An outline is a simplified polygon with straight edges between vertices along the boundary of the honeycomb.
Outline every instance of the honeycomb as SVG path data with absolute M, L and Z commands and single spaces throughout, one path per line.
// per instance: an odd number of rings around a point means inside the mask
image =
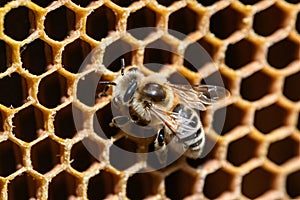
M 300 198 L 300 4 L 299 0 L 209 0 L 205 1 L 185 0 L 176 1 L 164 0 L 98 0 L 63 0 L 53 1 L 23 0 L 9 1 L 5 0 L 0 2 L 0 171 L 0 199 L 184 199 L 292 199 Z M 171 165 L 159 170 L 139 174 L 148 163 L 136 156 L 126 157 L 117 163 L 111 158 L 116 152 L 115 146 L 134 152 L 141 151 L 139 141 L 126 137 L 116 128 L 109 127 L 110 96 L 96 98 L 95 102 L 76 94 L 77 87 L 87 87 L 98 81 L 100 76 L 95 67 L 83 72 L 79 70 L 84 60 L 95 47 L 101 47 L 94 64 L 105 67 L 101 79 L 112 81 L 120 72 L 120 58 L 108 64 L 116 46 L 125 59 L 126 66 L 137 66 L 146 72 L 165 73 L 168 77 L 177 72 L 195 84 L 202 82 L 200 77 L 215 77 L 216 71 L 195 70 L 184 58 L 193 44 L 200 44 L 212 58 L 224 82 L 224 86 L 231 92 L 231 97 L 225 104 L 203 116 L 208 142 L 217 143 L 205 158 L 194 160 L 183 156 Z M 122 37 L 128 30 L 142 27 L 156 27 L 156 31 L 143 35 Z M 172 49 L 175 53 L 145 48 L 153 43 Z M 99 158 L 92 155 L 85 147 L 86 142 L 98 150 Z M 226 112 L 223 130 L 218 128 L 219 114 Z M 165 65 L 160 68 L 147 68 L 147 62 L 156 62 Z M 82 123 L 76 127 L 74 120 L 74 111 Z M 174 34 L 171 29 L 183 33 L 186 37 Z M 104 135 L 95 124 L 103 126 Z

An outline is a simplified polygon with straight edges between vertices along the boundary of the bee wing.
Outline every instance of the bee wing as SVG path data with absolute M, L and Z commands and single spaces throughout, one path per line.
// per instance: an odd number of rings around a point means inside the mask
M 211 104 L 216 103 L 220 101 L 222 101 L 228 98 L 230 95 L 229 91 L 226 88 L 218 86 L 210 85 L 199 85 L 197 86 L 193 86 L 193 88 L 198 94 L 199 99 L 204 103 L 207 104 Z
M 191 125 L 193 124 L 191 123 L 195 123 L 195 122 L 182 116 L 177 113 L 173 112 L 167 112 L 163 110 L 157 108 L 153 106 L 150 106 L 150 110 L 152 114 L 162 121 L 165 126 L 172 132 L 172 134 L 176 136 L 179 140 L 183 138 L 184 137 L 188 137 L 193 134 L 194 134 L 195 130 L 195 127 Z
M 169 85 L 178 96 L 180 100 L 184 102 L 191 107 L 194 108 L 201 110 L 206 110 L 204 104 L 209 105 L 222 101 L 229 97 L 230 95 L 229 91 L 223 87 L 211 85 L 198 85 L 194 86 L 188 85 L 183 85 L 169 84 Z
M 205 106 L 204 105 L 199 99 L 197 92 L 193 90 L 193 88 L 189 85 L 177 85 L 171 84 L 169 85 L 173 90 L 176 95 L 177 95 L 181 102 L 182 102 L 188 105 L 192 108 L 194 108 L 200 110 L 206 110 Z

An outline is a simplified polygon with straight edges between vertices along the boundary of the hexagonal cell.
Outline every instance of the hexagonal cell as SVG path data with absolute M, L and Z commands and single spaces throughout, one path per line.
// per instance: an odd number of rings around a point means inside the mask
M 212 62 L 212 58 L 214 54 L 215 50 L 214 46 L 203 38 L 202 38 L 195 43 L 193 43 L 186 48 L 184 55 L 184 66 L 191 70 L 192 71 L 196 72 L 202 67 L 206 64 Z
M 69 199 L 72 197 L 76 197 L 76 191 L 79 180 L 74 176 L 65 171 L 64 171 L 59 174 L 55 176 L 52 180 L 49 185 L 48 194 L 48 199 L 54 200 L 59 199 Z
M 151 43 L 145 47 L 144 57 L 144 61 L 143 62 L 146 67 L 153 71 L 158 72 L 163 66 L 163 65 L 172 63 L 172 57 L 173 53 L 172 52 L 172 48 L 169 44 L 164 41 L 160 39 L 157 40 Z
M 64 6 L 61 7 L 56 9 L 48 13 L 47 13 L 44 24 L 46 34 L 51 38 L 55 40 L 61 41 L 65 39 L 69 34 L 72 30 L 75 30 L 75 23 L 76 17 L 74 11 L 73 11 L 68 8 Z
M 45 8 L 46 7 L 52 3 L 54 1 L 52 0 L 46 0 L 42 1 L 38 0 L 33 0 L 31 1 L 38 5 Z
M 270 160 L 278 165 L 280 165 L 284 163 L 290 159 L 295 157 L 299 157 L 300 155 L 300 144 L 292 138 L 291 137 L 287 137 L 287 138 L 275 142 L 270 144 L 269 149 L 268 147 L 268 152 L 267 156 Z
M 0 2 L 0 7 L 4 7 L 9 1 L 10 3 L 10 0 L 4 0 Z
M 106 171 L 102 170 L 100 173 L 93 177 L 89 179 L 88 187 L 87 192 L 88 199 L 104 199 L 110 195 L 113 194 L 115 194 L 115 189 L 114 189 L 118 183 L 120 178 L 116 175 Z
M 242 79 L 241 86 L 241 90 L 240 92 L 243 99 L 250 101 L 254 101 L 258 100 L 263 97 L 269 93 L 274 82 L 273 78 L 262 71 L 258 71 L 246 78 Z
M 253 5 L 260 1 L 261 0 L 238 0 L 245 5 Z
M 118 5 L 122 7 L 128 7 L 134 2 L 140 1 L 138 0 L 113 0 L 111 1 Z
M 300 129 L 300 112 L 298 116 L 298 120 L 297 127 L 299 131 Z
M 255 112 L 254 125 L 258 130 L 265 134 L 268 133 L 273 130 L 280 127 L 280 126 L 284 126 L 286 122 L 286 119 L 289 113 L 286 109 L 275 103 L 271 105 Z
M 82 172 L 88 169 L 93 163 L 98 162 L 99 162 L 99 157 L 93 157 L 97 155 L 99 156 L 103 150 L 103 146 L 101 144 L 97 144 L 97 143 L 89 139 L 84 139 L 84 140 L 74 145 L 73 146 L 71 150 L 71 159 L 72 161 L 71 166 L 78 171 Z M 90 150 L 93 150 L 92 154 L 88 151 Z M 87 146 L 88 144 L 88 148 Z
M 103 86 L 101 91 L 99 81 L 101 80 L 101 76 L 97 73 L 96 72 L 92 72 L 90 73 L 85 75 L 81 78 L 78 81 L 76 95 L 78 100 L 88 106 L 94 106 L 96 102 L 96 98 L 98 98 L 98 94 L 104 90 Z
M 262 36 L 268 36 L 275 32 L 277 30 L 285 26 L 285 11 L 280 8 L 275 4 L 270 7 L 257 13 L 254 15 L 253 28 L 256 33 Z
M 160 180 L 159 177 L 158 177 L 151 173 L 136 173 L 128 179 L 127 185 L 126 189 L 127 189 L 126 193 L 128 198 L 133 200 L 137 199 L 135 200 L 143 199 L 152 195 L 154 195 L 158 193 L 158 188 Z
M 92 2 L 96 1 L 97 0 L 73 0 L 71 1 L 78 5 L 82 7 L 86 7 Z
M 3 132 L 4 130 L 4 126 L 5 116 L 4 111 L 3 113 L 0 109 L 0 132 Z
M 65 77 L 56 72 L 53 73 L 47 76 L 42 79 L 39 85 L 38 96 L 39 103 L 48 108 L 54 108 L 62 103 L 62 98 L 64 98 L 68 96 L 67 91 L 67 81 Z
M 214 199 L 218 197 L 223 193 L 225 192 L 229 192 L 234 189 L 232 187 L 233 184 L 232 183 L 234 178 L 233 175 L 223 169 L 218 169 L 218 170 L 206 176 L 204 186 L 203 192 L 205 196 L 206 197 L 210 199 Z
M 210 20 L 210 31 L 214 34 L 219 38 L 221 39 L 225 39 L 231 35 L 233 33 L 238 30 L 242 28 L 244 15 L 238 11 L 233 8 L 229 6 L 229 7 L 226 8 L 219 11 L 212 16 Z
M 197 13 L 189 8 L 190 7 L 184 7 L 173 13 L 169 16 L 169 24 L 168 22 L 169 33 L 173 35 L 179 39 L 184 39 L 186 36 L 187 35 L 193 32 L 197 29 L 198 21 L 199 21 L 199 17 Z M 180 33 L 173 32 L 176 31 Z
M 300 100 L 300 94 L 298 86 L 300 85 L 300 72 L 293 74 L 285 78 L 284 86 L 283 91 L 283 93 L 286 97 L 292 101 L 296 101 L 295 102 Z
M 257 49 L 256 45 L 254 44 L 250 41 L 246 39 L 244 39 L 234 44 L 230 44 L 227 48 L 225 55 L 225 64 L 231 68 L 235 70 L 249 63 L 255 59 L 255 57 Z
M 200 84 L 213 85 L 223 87 L 230 91 L 230 87 L 231 88 L 233 83 L 232 82 L 230 78 L 226 75 L 222 74 L 218 71 L 215 72 L 206 77 L 203 77 L 201 81 L 200 80 Z
M 130 65 L 132 60 L 132 54 L 133 48 L 131 45 L 124 41 L 120 39 L 112 43 L 108 46 L 106 47 L 103 60 L 103 64 L 110 70 L 114 72 L 121 70 L 121 59 L 124 59 L 125 63 L 125 66 Z
M 300 11 L 297 16 L 296 23 L 296 29 L 299 34 L 300 34 Z
M 37 108 L 36 107 L 31 105 L 31 106 L 21 110 L 17 113 L 15 115 L 13 119 L 13 126 L 14 124 L 13 132 L 17 138 L 27 142 L 30 142 L 38 138 L 39 134 L 38 132 L 44 129 L 44 120 L 42 111 L 41 111 Z
M 18 7 L 13 9 L 5 15 L 4 22 L 4 33 L 13 39 L 20 41 L 25 39 L 31 34 L 32 30 L 36 30 L 35 16 L 33 11 L 32 11 L 28 8 L 24 6 L 23 6 Z
M 215 46 L 204 38 L 201 38 L 201 39 L 197 41 L 202 47 L 203 48 L 204 48 L 211 57 L 213 57 L 216 49 L 215 50 Z
M 146 7 L 145 7 L 141 9 L 140 9 L 135 12 L 130 14 L 128 19 L 127 20 L 127 30 L 136 38 L 140 40 L 144 38 L 151 33 L 151 32 L 155 30 L 151 28 L 147 29 L 143 29 L 140 31 L 135 32 L 131 32 L 130 29 L 142 28 L 151 27 L 155 27 L 156 25 L 156 19 L 157 21 L 156 13 L 152 10 Z
M 9 140 L 4 141 L 0 142 L 0 176 L 4 177 L 7 176 L 8 176 L 16 171 L 22 164 L 22 152 L 19 146 Z
M 27 86 L 26 79 L 21 76 L 17 73 L 12 73 L 11 75 L 7 76 L 4 77 L 0 79 L 0 92 L 1 90 L 0 97 L 0 104 L 1 104 L 7 107 L 11 107 L 11 106 L 15 108 L 21 106 L 25 101 L 28 96 Z
M 86 31 L 87 35 L 88 35 L 94 39 L 100 41 L 101 39 L 106 37 L 110 31 L 115 31 L 116 17 L 114 13 L 114 12 L 105 6 L 101 6 L 101 7 L 95 10 L 88 16 L 86 24 Z M 98 25 L 101 24 L 101 26 Z
M 110 148 L 109 150 L 110 154 L 110 164 L 117 169 L 121 171 L 133 165 L 137 162 L 137 156 L 136 152 L 137 148 L 137 144 L 136 144 L 132 141 L 131 140 L 126 138 L 124 138 L 117 140 Z
M 299 0 L 286 0 L 288 3 L 295 4 L 299 3 Z
M 227 160 L 235 166 L 239 166 L 246 162 L 252 158 L 256 157 L 257 148 L 259 147 L 259 143 L 258 142 L 247 135 L 243 137 L 231 142 L 228 147 L 227 156 Z
M 91 51 L 91 49 L 90 45 L 86 42 L 80 39 L 78 39 L 74 41 L 66 46 L 65 46 L 64 50 L 62 54 L 62 61 L 63 67 L 67 70 L 72 73 L 76 73 L 81 72 L 80 68 L 82 64 L 88 55 Z
M 50 138 L 47 138 L 43 140 L 34 145 L 31 149 L 31 158 L 32 164 L 34 169 L 40 173 L 44 174 L 48 172 L 52 169 L 58 164 L 60 163 L 60 158 L 61 146 Z
M 53 64 L 53 59 L 52 50 L 51 46 L 46 43 L 42 40 L 38 39 L 34 41 L 25 46 L 23 52 L 22 50 L 21 55 L 22 67 L 26 69 L 32 74 L 36 75 L 40 75 L 45 72 L 47 71 L 47 67 L 52 64 Z
M 296 198 L 300 196 L 300 170 L 297 171 L 292 173 L 287 176 L 286 183 L 286 190 L 288 194 L 291 198 Z
M 83 128 L 83 122 L 79 119 L 83 119 L 83 114 L 81 110 L 70 104 L 69 105 L 63 108 L 56 113 L 54 121 L 55 135 L 59 137 L 64 139 L 69 138 L 73 138 L 73 136 Z M 78 117 L 78 120 L 77 118 L 75 122 L 74 120 L 74 116 Z M 76 123 L 81 123 L 79 124 L 74 124 Z
M 110 103 L 105 106 L 97 111 L 94 116 L 93 121 L 93 127 L 96 134 L 100 137 L 104 139 L 108 139 L 112 137 L 117 134 L 120 129 L 114 126 L 115 127 L 112 127 L 109 125 L 112 121 L 113 116 L 111 108 L 111 103 Z
M 190 84 L 190 83 L 187 79 L 187 78 L 183 76 L 183 75 L 178 72 L 175 72 L 173 73 L 167 77 L 167 80 L 172 84 L 180 84 L 178 85 L 182 84 L 180 85 L 186 84 Z
M 242 193 L 247 197 L 251 199 L 254 199 L 262 195 L 269 190 L 274 189 L 274 187 L 275 175 L 268 171 L 262 167 L 260 167 L 251 171 L 243 177 L 242 184 L 241 183 L 242 189 Z
M 12 50 L 10 46 L 5 43 L 5 41 L 0 40 L 0 73 L 3 72 L 5 72 L 8 67 L 10 67 L 10 66 L 12 62 Z
M 285 38 L 285 39 L 278 42 L 269 47 L 267 58 L 269 64 L 274 67 L 278 69 L 280 69 L 285 67 L 293 61 L 297 59 L 300 59 L 300 44 L 295 42 L 295 41 L 288 39 L 290 38 Z
M 207 0 L 205 1 L 201 0 L 197 0 L 197 2 L 204 6 L 210 6 L 219 1 L 221 0 Z
M 218 133 L 222 133 L 220 134 L 223 135 L 231 130 L 237 126 L 243 124 L 244 116 L 245 118 L 245 113 L 243 109 L 234 104 L 231 105 L 220 109 L 214 112 L 213 119 L 213 126 L 214 130 Z M 220 124 L 223 122 L 224 122 L 224 124 Z
M 36 177 L 32 177 L 30 174 L 24 173 L 23 174 L 16 177 L 8 183 L 8 199 L 29 200 L 27 199 L 36 198 L 38 187 L 41 183 L 40 182 Z
M 157 1 L 159 4 L 164 6 L 167 7 L 171 5 L 175 2 L 177 1 L 169 0 L 157 0 Z
M 194 183 L 196 180 L 196 178 L 190 174 L 182 170 L 179 170 L 172 173 L 165 178 L 165 184 L 166 196 L 173 200 L 182 199 L 187 196 L 191 195 L 193 193 L 193 189 Z

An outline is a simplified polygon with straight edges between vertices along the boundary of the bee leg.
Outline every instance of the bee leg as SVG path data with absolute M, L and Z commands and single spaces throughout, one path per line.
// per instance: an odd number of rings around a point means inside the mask
M 125 60 L 123 57 L 121 60 L 121 75 L 124 76 L 125 72 L 124 74 L 125 68 Z
M 159 130 L 157 136 L 154 142 L 154 146 L 156 154 L 157 154 L 159 162 L 163 165 L 166 165 L 167 157 L 167 149 L 165 141 L 164 132 L 164 128 L 160 129 Z
M 113 126 L 117 127 L 122 127 L 126 125 L 130 122 L 130 119 L 128 117 L 124 116 L 117 116 L 113 118 L 111 123 L 109 124 L 112 128 Z
M 108 91 L 109 87 L 107 84 L 105 87 L 98 95 L 99 98 L 107 96 L 106 92 Z
M 107 92 L 109 88 L 109 84 L 110 85 L 116 86 L 116 83 L 115 82 L 107 81 L 100 81 L 99 84 L 104 85 L 105 85 L 105 89 L 104 87 L 103 91 L 101 91 L 98 95 L 99 98 L 105 96 L 107 96 L 106 92 Z

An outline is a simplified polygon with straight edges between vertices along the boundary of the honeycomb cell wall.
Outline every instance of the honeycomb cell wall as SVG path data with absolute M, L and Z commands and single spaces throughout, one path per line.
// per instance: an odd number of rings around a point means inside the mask
M 0 1 L 0 199 L 133 199 L 300 199 L 300 14 L 300 0 L 177 0 L 97 0 L 63 0 L 51 1 L 25 0 L 11 1 Z M 108 96 L 99 96 L 104 89 L 103 85 L 98 85 L 98 81 L 113 81 L 119 76 L 122 57 L 127 67 L 136 67 L 145 74 L 160 73 L 170 80 L 178 80 L 178 76 L 183 77 L 191 84 L 202 84 L 214 80 L 218 76 L 222 78 L 222 84 L 232 95 L 215 109 L 210 109 L 200 114 L 206 132 L 207 143 L 215 144 L 207 156 L 195 160 L 183 156 L 163 169 L 139 173 L 151 165 L 146 158 L 134 153 L 150 151 L 153 139 L 145 140 L 128 136 L 117 128 L 109 125 L 112 119 L 111 106 L 111 89 L 107 91 Z M 211 68 L 204 60 L 196 59 L 197 69 L 188 58 L 196 45 L 201 45 L 213 61 L 215 68 Z M 120 148 L 133 153 L 129 156 L 120 154 Z M 92 148 L 96 156 L 87 149 L 87 145 Z M 122 160 L 114 160 L 115 155 L 121 156 Z M 95 93 L 89 93 L 85 88 L 91 89 Z M 146 31 L 134 32 L 138 28 Z M 161 63 L 154 66 L 148 63 Z M 222 119 L 225 125 L 220 127 Z

